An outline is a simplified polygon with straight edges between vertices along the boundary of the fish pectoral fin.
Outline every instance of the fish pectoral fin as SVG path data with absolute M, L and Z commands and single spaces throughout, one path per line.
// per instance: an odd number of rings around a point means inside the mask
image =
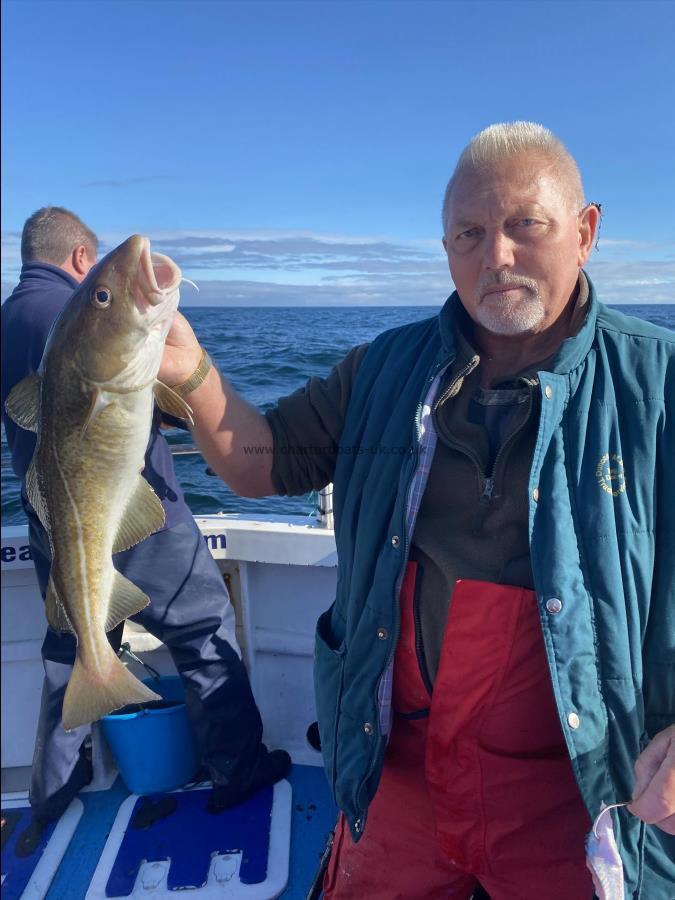
M 165 513 L 161 503 L 155 492 L 145 479 L 139 475 L 136 490 L 129 500 L 122 519 L 119 525 L 113 546 L 113 554 L 130 548 L 163 527 L 165 520 Z
M 64 607 L 59 597 L 52 577 L 50 577 L 47 588 L 45 600 L 45 612 L 48 623 L 52 630 L 59 632 L 75 632 L 69 620 Z
M 92 423 L 105 408 L 113 402 L 113 398 L 108 394 L 98 388 L 92 388 L 90 405 L 86 419 L 81 430 L 81 434 L 83 437 L 88 428 Z
M 105 663 L 105 671 L 103 676 L 98 672 L 88 671 L 78 654 L 67 688 L 63 702 L 62 725 L 66 731 L 95 721 L 115 710 L 131 704 L 141 704 L 161 700 L 160 696 L 136 678 L 119 660 L 111 649 Z
M 194 425 L 194 421 L 191 408 L 179 394 L 166 385 L 159 381 L 155 381 L 153 389 L 156 401 L 161 410 L 170 415 L 187 420 L 190 425 Z
M 37 432 L 38 426 L 39 397 L 41 380 L 38 374 L 34 373 L 26 377 L 12 388 L 5 402 L 5 408 L 8 415 L 16 424 L 28 431 Z
M 105 626 L 105 631 L 110 632 L 121 622 L 145 608 L 150 602 L 146 594 L 116 569 L 114 578 Z
M 33 459 L 30 464 L 26 474 L 26 493 L 29 501 L 45 529 L 49 532 L 49 523 L 47 509 L 41 494 L 37 472 L 34 459 Z

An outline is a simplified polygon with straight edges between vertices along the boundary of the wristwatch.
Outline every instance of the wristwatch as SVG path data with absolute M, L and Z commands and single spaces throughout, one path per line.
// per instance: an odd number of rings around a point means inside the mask
M 182 383 L 173 387 L 172 390 L 180 396 L 185 397 L 202 384 L 213 364 L 211 359 L 206 350 L 202 346 L 202 356 L 197 367 L 190 377 Z

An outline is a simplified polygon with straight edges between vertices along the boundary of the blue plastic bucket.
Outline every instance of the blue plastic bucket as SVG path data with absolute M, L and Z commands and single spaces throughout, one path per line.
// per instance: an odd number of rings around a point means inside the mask
M 117 763 L 121 775 L 128 789 L 133 793 L 144 794 L 167 791 L 180 787 L 191 780 L 199 768 L 199 754 L 195 738 L 186 711 L 183 686 L 180 677 L 173 676 L 144 680 L 147 685 L 172 705 L 164 708 L 143 708 L 127 712 L 123 710 L 101 718 L 101 727 Z

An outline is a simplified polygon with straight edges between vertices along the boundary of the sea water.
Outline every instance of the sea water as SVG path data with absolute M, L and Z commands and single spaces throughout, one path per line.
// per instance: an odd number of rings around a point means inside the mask
M 440 307 L 238 308 L 220 307 L 203 308 L 187 306 L 182 308 L 199 338 L 223 373 L 246 399 L 262 411 L 271 407 L 277 399 L 301 387 L 310 376 L 323 376 L 355 346 L 368 342 L 382 331 L 437 314 Z M 275 497 L 252 500 L 235 496 L 219 478 L 208 475 L 206 464 L 199 455 L 174 457 L 176 472 L 188 503 L 194 514 L 237 512 L 253 518 L 261 513 L 314 515 L 317 499 L 311 495 L 293 498 Z M 2 525 L 20 524 L 25 521 L 19 498 L 19 483 L 13 473 L 3 427 L 2 436 Z M 675 305 L 622 305 L 620 311 L 675 330 Z M 192 443 L 192 435 L 176 430 L 166 432 L 170 443 Z

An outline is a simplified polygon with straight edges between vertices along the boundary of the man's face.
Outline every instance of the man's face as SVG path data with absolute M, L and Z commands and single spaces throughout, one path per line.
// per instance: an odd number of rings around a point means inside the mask
M 463 174 L 453 188 L 450 199 L 448 232 L 443 240 L 452 277 L 463 305 L 473 320 L 492 333 L 506 335 L 532 334 L 545 330 L 558 318 L 568 302 L 577 282 L 579 267 L 586 262 L 592 245 L 584 218 L 571 204 L 549 162 L 535 155 L 523 155 L 496 165 L 486 172 L 470 171 Z

